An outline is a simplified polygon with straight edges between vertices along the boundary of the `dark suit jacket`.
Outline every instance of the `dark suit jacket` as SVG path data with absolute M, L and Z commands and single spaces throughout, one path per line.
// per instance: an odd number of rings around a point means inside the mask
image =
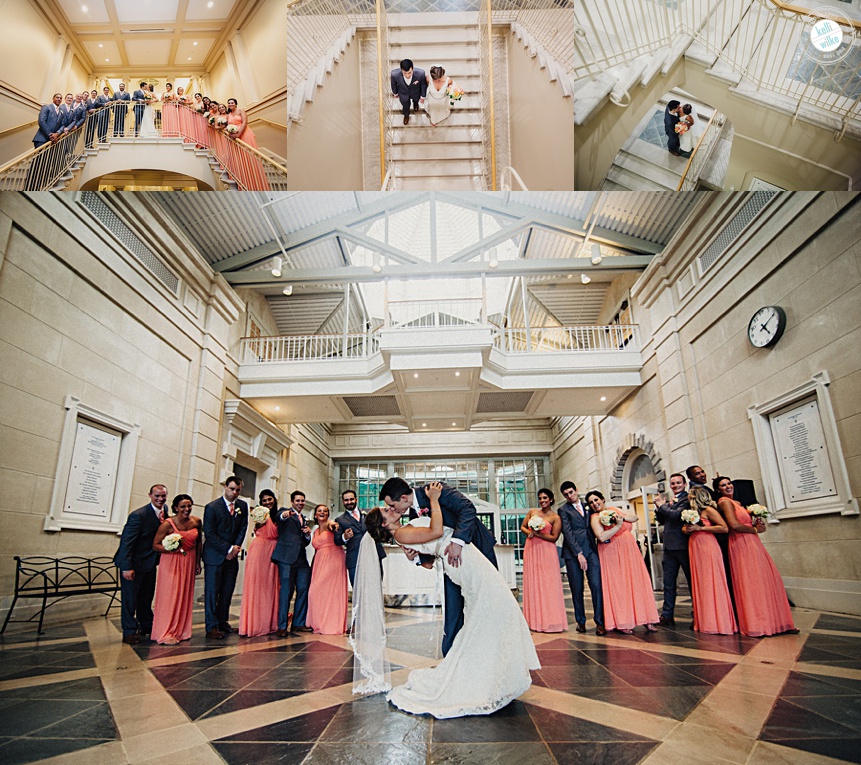
M 38 122 L 38 129 L 33 139 L 34 146 L 37 148 L 50 140 L 49 135 L 57 132 L 62 126 L 63 117 L 62 112 L 57 112 L 53 103 L 42 106 L 40 112 Z
M 336 545 L 346 546 L 346 565 L 348 570 L 354 570 L 357 562 L 361 540 L 366 532 L 364 521 L 365 513 L 360 513 L 360 521 L 355 520 L 350 513 L 345 512 L 335 520 L 340 527 L 334 536 Z M 381 544 L 376 544 L 378 556 L 381 560 L 387 556 Z M 354 534 L 349 540 L 344 540 L 343 534 L 348 528 L 353 530 Z
M 663 526 L 663 542 L 665 550 L 687 550 L 689 537 L 682 532 L 681 511 L 690 508 L 688 492 L 682 491 L 674 502 L 656 507 L 655 514 L 658 523 Z
M 131 100 L 131 94 L 127 91 L 116 91 L 111 100 L 116 103 L 114 108 L 115 114 L 120 114 L 125 115 L 129 104 Z
M 494 550 L 495 540 L 491 532 L 477 517 L 475 506 L 470 499 L 456 489 L 444 484 L 439 502 L 442 512 L 444 525 L 454 529 L 454 537 L 466 543 L 471 543 L 494 562 L 495 556 Z M 420 508 L 429 508 L 430 504 L 424 487 L 415 487 L 414 492 Z
M 135 102 L 135 107 L 142 107 L 146 105 L 146 94 L 141 90 L 139 89 L 134 91 L 131 100 Z
M 680 119 L 678 115 L 669 111 L 669 107 L 665 107 L 664 118 L 665 132 L 667 136 L 671 136 L 675 135 L 675 126 L 679 121 Z
M 412 100 L 416 101 L 420 98 L 425 97 L 427 90 L 427 79 L 424 70 L 416 67 L 413 72 L 410 84 L 406 83 L 402 70 L 399 68 L 392 70 L 390 80 L 393 95 L 408 95 Z
M 592 512 L 581 502 L 584 512 L 582 517 L 577 509 L 568 502 L 562 505 L 558 510 L 562 524 L 563 544 L 563 557 L 567 560 L 575 561 L 580 552 L 588 556 L 590 551 L 597 553 L 597 544 L 590 523 Z
M 114 557 L 114 561 L 121 571 L 133 570 L 137 572 L 145 572 L 153 570 L 157 566 L 159 559 L 159 554 L 153 550 L 153 541 L 161 522 L 159 520 L 152 505 L 148 504 L 131 512 L 123 529 L 118 550 Z
M 278 528 L 279 536 L 271 557 L 272 562 L 303 567 L 308 567 L 308 563 L 305 549 L 310 541 L 310 534 L 306 537 L 301 530 L 301 522 L 293 513 L 283 520 L 280 515 L 288 509 L 285 508 L 273 508 L 270 512 L 270 517 Z
M 230 546 L 243 546 L 248 524 L 248 506 L 243 500 L 237 499 L 234 504 L 234 514 L 231 518 L 226 502 L 222 496 L 206 505 L 203 518 L 203 529 L 205 537 L 202 560 L 207 565 L 219 565 L 223 563 Z

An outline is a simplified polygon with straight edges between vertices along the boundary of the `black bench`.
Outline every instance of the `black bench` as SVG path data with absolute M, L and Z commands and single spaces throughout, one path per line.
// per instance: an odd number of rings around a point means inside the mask
M 41 556 L 22 557 L 14 556 L 16 563 L 15 590 L 14 597 L 1 629 L 0 634 L 4 633 L 9 621 L 30 622 L 39 617 L 38 634 L 43 634 L 42 626 L 46 609 L 65 598 L 78 595 L 101 594 L 110 595 L 110 601 L 104 615 L 106 616 L 116 600 L 120 587 L 119 572 L 112 558 L 104 556 L 91 558 L 74 556 L 56 558 Z M 12 613 L 19 598 L 41 599 L 42 603 L 39 612 L 28 619 L 11 620 Z

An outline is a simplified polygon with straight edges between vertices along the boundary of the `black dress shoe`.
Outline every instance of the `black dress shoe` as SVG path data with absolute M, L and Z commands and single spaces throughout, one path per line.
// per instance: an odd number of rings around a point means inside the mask
M 130 635 L 126 635 L 122 637 L 122 642 L 126 644 L 135 645 L 139 644 L 142 642 L 140 637 L 134 633 Z
M 313 628 L 306 626 L 293 626 L 292 629 L 295 632 L 304 632 L 308 633 L 313 632 Z
M 661 615 L 659 618 L 659 624 L 663 626 L 675 626 L 674 618 Z
M 575 629 L 576 633 L 586 633 L 586 629 L 585 624 L 583 624 L 577 623 Z
M 289 637 L 291 633 L 286 629 L 278 629 L 276 632 L 276 636 L 279 637 Z
M 236 632 L 236 629 L 230 626 L 230 625 L 226 623 L 219 625 L 218 629 L 226 634 Z
M 403 120 L 403 124 L 406 125 L 410 124 L 409 123 L 409 116 L 405 116 Z
M 224 639 L 225 635 L 223 632 L 218 629 L 212 629 L 206 633 L 206 638 L 220 640 Z
M 606 628 L 602 625 L 596 625 L 596 635 L 601 636 L 607 635 L 606 634 Z

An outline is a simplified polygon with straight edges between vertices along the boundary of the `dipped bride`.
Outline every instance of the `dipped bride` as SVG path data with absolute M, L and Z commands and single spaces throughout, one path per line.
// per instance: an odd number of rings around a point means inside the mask
M 387 699 L 398 708 L 413 714 L 430 714 L 439 719 L 473 715 L 488 715 L 500 709 L 525 692 L 531 685 L 530 670 L 540 668 L 532 638 L 519 606 L 499 572 L 472 544 L 465 544 L 459 566 L 451 566 L 443 553 L 451 540 L 453 529 L 444 526 L 439 503 L 442 485 L 436 482 L 429 485 L 427 492 L 431 510 L 430 515 L 413 520 L 405 526 L 389 522 L 376 507 L 366 517 L 367 533 L 361 541 L 354 594 L 353 623 L 350 640 L 355 652 L 354 693 L 374 693 L 388 690 Z M 385 657 L 385 629 L 380 566 L 374 542 L 393 542 L 423 555 L 424 567 L 442 565 L 447 575 L 461 587 L 464 599 L 464 623 L 445 658 L 435 667 L 411 671 L 405 684 L 391 689 Z

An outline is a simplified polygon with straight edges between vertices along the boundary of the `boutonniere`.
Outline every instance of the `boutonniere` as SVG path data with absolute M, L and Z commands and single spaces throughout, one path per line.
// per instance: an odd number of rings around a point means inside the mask
M 238 516 L 242 514 L 242 513 L 241 509 L 237 508 L 235 511 L 235 515 Z

